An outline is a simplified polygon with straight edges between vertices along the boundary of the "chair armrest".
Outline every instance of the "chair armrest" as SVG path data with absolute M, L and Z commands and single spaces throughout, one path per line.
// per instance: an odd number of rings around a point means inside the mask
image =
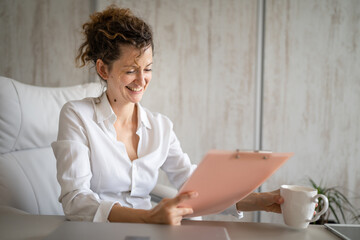
M 28 215 L 29 213 L 19 209 L 13 207 L 2 205 L 0 205 L 0 215 L 7 214 L 25 215 Z
M 151 202 L 152 201 L 156 203 L 160 202 L 163 198 L 172 198 L 176 196 L 177 192 L 178 191 L 174 188 L 161 184 L 157 184 L 150 194 L 151 198 Z

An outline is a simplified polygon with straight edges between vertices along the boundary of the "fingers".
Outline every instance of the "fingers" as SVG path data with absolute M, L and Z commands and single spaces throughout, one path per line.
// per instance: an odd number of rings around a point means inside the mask
M 171 199 L 164 199 L 156 206 L 151 210 L 151 216 L 154 222 L 159 223 L 163 223 L 173 225 L 180 225 L 183 216 L 188 215 L 193 213 L 193 209 L 192 208 L 184 207 L 179 207 L 179 204 L 183 201 L 189 199 L 194 198 L 198 196 L 198 192 L 188 192 L 180 194 L 176 197 Z
M 282 213 L 280 205 L 276 204 L 271 204 L 273 205 L 267 206 L 266 210 L 267 212 Z
M 177 226 L 181 225 L 182 217 L 180 216 L 181 217 L 172 218 L 174 219 L 170 220 L 168 224 L 171 225 L 179 225 Z
M 177 208 L 177 215 L 181 216 L 188 215 L 193 213 L 193 209 L 191 208 Z
M 279 195 L 277 196 L 276 197 L 276 203 L 279 204 L 283 204 L 284 202 L 284 198 Z
M 271 193 L 275 194 L 280 195 L 280 189 L 278 189 L 271 192 Z
M 172 225 L 181 225 L 181 222 L 184 215 L 192 214 L 193 212 L 192 208 L 174 208 L 170 209 L 167 209 L 166 213 L 165 214 L 165 218 L 164 223 L 166 223 Z
M 189 199 L 195 198 L 199 195 L 198 194 L 197 192 L 185 192 L 187 193 L 182 193 L 178 195 L 178 196 L 174 198 L 169 200 L 168 205 L 172 210 L 173 212 L 173 219 L 176 219 L 175 224 L 171 223 L 173 225 L 180 225 L 181 221 L 183 216 L 188 215 L 193 213 L 193 209 L 192 208 L 182 207 L 178 207 L 179 204 L 183 201 Z
M 174 198 L 169 200 L 169 204 L 173 205 L 177 205 L 183 201 L 189 199 L 195 198 L 199 195 L 198 194 L 197 192 L 184 192 L 186 193 L 182 193 L 178 195 L 178 196 Z
M 280 189 L 278 189 L 276 190 L 271 192 L 271 194 L 275 195 L 274 198 L 275 203 L 280 204 L 284 203 L 284 199 L 281 197 L 280 193 Z
M 280 191 L 279 189 L 274 191 L 265 193 L 262 194 L 263 202 L 263 209 L 268 212 L 281 213 L 281 209 L 280 205 L 284 203 L 284 198 L 280 196 Z
M 280 194 L 276 193 L 279 191 L 275 191 L 271 192 L 267 192 L 260 195 L 263 200 L 263 205 L 268 206 L 273 205 L 271 204 L 276 204 L 280 205 L 284 203 L 284 198 L 280 196 Z

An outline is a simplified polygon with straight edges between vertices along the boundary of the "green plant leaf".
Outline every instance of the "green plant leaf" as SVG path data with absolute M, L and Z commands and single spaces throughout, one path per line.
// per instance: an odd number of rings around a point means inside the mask
M 345 223 L 346 223 L 346 220 L 345 215 L 343 211 L 343 207 L 342 207 L 341 203 L 340 203 L 335 199 L 334 201 L 338 208 Z
M 337 212 L 340 212 L 341 216 L 346 224 L 346 211 L 352 215 L 352 220 L 355 221 L 360 222 L 360 215 L 359 210 L 355 208 L 355 207 L 345 195 L 336 187 L 326 187 L 322 185 L 322 180 L 319 185 L 314 182 L 310 177 L 309 180 L 313 188 L 317 189 L 318 193 L 324 195 L 328 198 L 329 204 L 329 209 L 326 214 L 322 216 L 328 221 L 331 212 L 336 219 L 337 223 L 341 223 Z M 315 210 L 321 211 L 323 203 L 322 199 L 319 199 L 319 203 Z
M 344 209 L 349 212 L 350 212 L 353 218 L 352 217 L 353 221 L 354 221 L 358 222 L 359 220 L 360 215 L 357 216 L 357 214 L 359 214 L 355 208 L 347 207 L 349 206 L 344 206 Z
M 356 216 L 353 218 L 354 223 L 355 222 L 356 222 L 360 223 L 360 215 Z
M 351 207 L 349 208 L 355 209 L 355 208 L 351 203 L 346 196 L 339 191 L 337 191 L 336 193 L 337 197 L 339 194 L 340 197 L 338 198 L 342 198 L 344 201 L 345 202 Z
M 333 207 L 329 205 L 329 207 L 331 210 L 331 211 L 335 217 L 336 218 L 336 222 L 339 223 L 340 223 L 339 219 Z

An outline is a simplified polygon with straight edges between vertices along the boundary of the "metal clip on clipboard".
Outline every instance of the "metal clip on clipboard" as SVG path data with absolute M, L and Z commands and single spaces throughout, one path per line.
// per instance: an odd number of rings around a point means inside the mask
M 236 149 L 236 159 L 239 159 L 240 157 L 239 153 L 241 152 L 256 153 L 263 153 L 268 154 L 272 153 L 272 151 L 266 150 L 242 150 Z M 263 159 L 266 159 L 264 160 L 268 159 L 268 156 L 263 156 L 262 160 Z

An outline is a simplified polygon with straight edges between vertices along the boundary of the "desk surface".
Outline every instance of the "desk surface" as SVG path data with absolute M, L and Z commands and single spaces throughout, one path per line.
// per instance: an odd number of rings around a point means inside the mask
M 299 239 L 303 240 L 310 239 L 340 239 L 328 231 L 324 226 L 320 226 L 310 225 L 307 229 L 301 230 L 293 230 L 285 226 L 280 224 L 258 223 L 238 222 L 201 221 L 183 221 L 182 225 L 222 226 L 226 228 L 232 240 L 241 239 L 275 239 L 279 240 L 284 239 Z M 51 233 L 65 221 L 64 216 L 52 216 L 21 214 L 21 213 L 0 209 L 0 239 L 42 239 Z
M 280 240 L 297 239 L 301 240 L 326 239 L 326 240 L 339 239 L 338 237 L 334 235 L 329 231 L 322 225 L 311 225 L 306 229 L 301 230 L 297 230 L 291 229 L 284 225 L 280 224 L 261 223 L 245 222 L 224 222 L 214 221 L 216 222 L 208 221 L 183 221 L 182 225 L 195 225 L 218 226 L 222 226 L 226 228 L 230 237 L 232 240 L 241 239 L 273 239 Z

